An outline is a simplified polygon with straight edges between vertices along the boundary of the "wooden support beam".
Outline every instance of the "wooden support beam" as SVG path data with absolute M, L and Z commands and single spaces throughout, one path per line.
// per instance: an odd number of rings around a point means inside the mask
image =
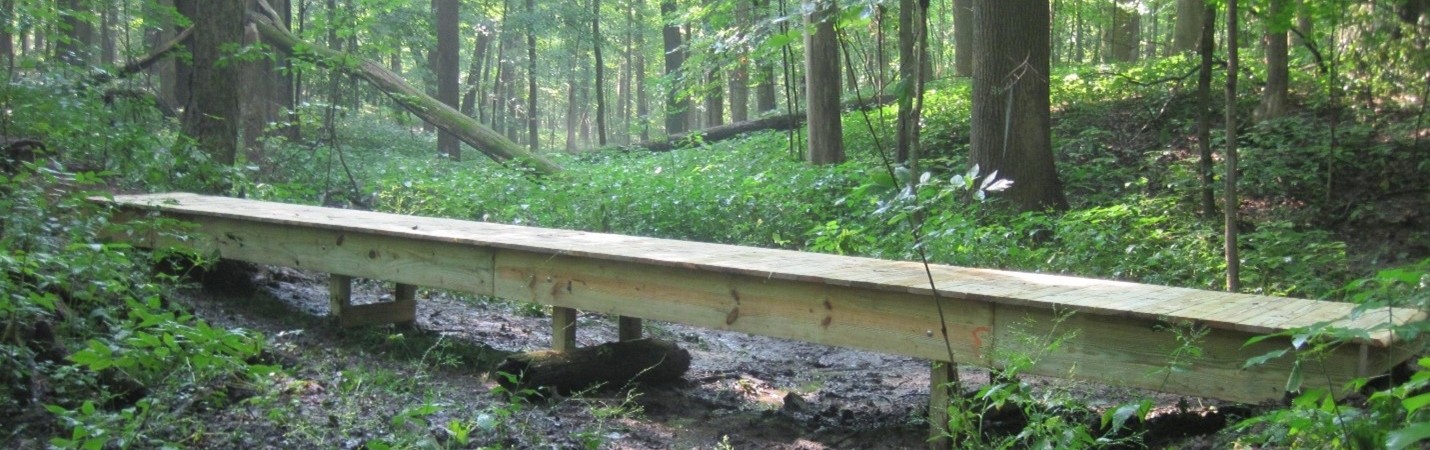
M 330 310 L 329 315 L 330 319 L 341 325 L 343 315 L 351 308 L 352 288 L 352 277 L 344 275 L 334 274 L 330 274 L 329 280 Z
M 394 296 L 393 307 L 399 310 L 394 316 L 393 322 L 401 327 L 409 327 L 415 325 L 416 319 L 416 302 L 417 286 L 409 284 L 400 283 L 396 283 L 394 291 Z
M 930 393 L 928 419 L 930 423 L 930 449 L 948 449 L 953 447 L 949 428 L 949 412 L 952 396 L 963 394 L 954 392 L 951 383 L 955 374 L 954 367 L 949 363 L 938 361 L 931 362 Z
M 576 349 L 576 330 L 577 310 L 572 308 L 560 307 L 552 307 L 552 349 L 556 351 L 562 352 Z
M 618 337 L 619 341 L 629 341 L 641 339 L 643 332 L 643 326 L 642 319 L 636 317 L 618 316 Z

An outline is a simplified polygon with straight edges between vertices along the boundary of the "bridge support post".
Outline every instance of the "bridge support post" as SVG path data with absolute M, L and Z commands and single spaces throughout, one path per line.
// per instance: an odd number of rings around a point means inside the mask
M 397 284 L 394 294 L 394 301 L 390 302 L 356 305 L 352 304 L 352 276 L 331 274 L 329 281 L 330 307 L 330 317 L 342 328 L 375 324 L 394 323 L 400 325 L 410 325 L 415 322 L 416 285 Z
M 931 449 L 952 449 L 952 441 L 949 428 L 949 409 L 952 395 L 963 395 L 953 392 L 950 384 L 954 375 L 952 363 L 937 361 L 933 361 L 931 365 L 930 388 L 930 398 L 928 419 L 930 424 L 930 436 L 929 445 Z
M 619 341 L 629 341 L 641 339 L 643 334 L 643 329 L 642 319 L 634 317 L 618 316 L 618 335 Z
M 561 352 L 572 350 L 576 348 L 576 328 L 577 310 L 572 308 L 558 307 L 552 307 L 552 349 Z

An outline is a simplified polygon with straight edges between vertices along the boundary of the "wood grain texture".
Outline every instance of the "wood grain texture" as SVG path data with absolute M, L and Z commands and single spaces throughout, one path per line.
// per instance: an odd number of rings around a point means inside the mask
M 1000 364 L 999 354 L 1018 353 L 1039 356 L 1028 372 L 1243 401 L 1280 399 L 1290 360 L 1242 370 L 1245 359 L 1290 345 L 1274 339 L 1243 349 L 1248 338 L 1327 322 L 1367 330 L 1365 338 L 1332 353 L 1314 376 L 1329 376 L 1336 385 L 1362 371 L 1379 372 L 1410 357 L 1418 343 L 1399 343 L 1385 325 L 1426 320 L 1425 311 L 1382 308 L 1351 318 L 1351 304 L 1237 294 L 1054 275 L 935 265 L 926 268 L 920 263 L 346 210 L 184 194 L 155 194 L 94 200 L 122 209 L 116 220 L 139 220 L 148 213 L 197 223 L 196 241 L 180 242 L 168 235 L 117 236 L 144 245 L 184 244 L 231 259 L 290 266 L 535 302 L 556 307 L 557 347 L 574 345 L 575 310 L 586 310 L 624 317 L 651 319 L 960 363 Z M 1205 337 L 1191 344 L 1202 349 L 1202 358 L 1169 370 L 1168 356 L 1181 345 L 1167 325 L 1207 329 Z M 942 307 L 951 339 L 943 341 L 936 298 Z M 1056 350 L 1046 350 L 1049 337 L 1066 337 Z

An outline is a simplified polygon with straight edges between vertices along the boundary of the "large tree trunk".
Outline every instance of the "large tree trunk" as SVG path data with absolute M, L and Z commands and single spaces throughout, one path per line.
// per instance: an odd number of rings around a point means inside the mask
M 240 76 L 237 64 L 220 64 L 242 41 L 243 31 L 244 3 L 235 1 L 199 1 L 192 19 L 194 24 L 192 77 L 189 83 L 192 87 L 191 98 L 183 117 L 183 132 L 194 139 L 197 145 L 207 153 L 213 162 L 229 167 L 235 163 L 238 145 L 240 117 L 240 101 L 236 87 L 240 85 Z M 221 189 L 225 186 L 213 185 L 212 189 Z
M 807 0 L 815 4 L 806 6 L 805 23 L 806 89 L 808 133 L 807 161 L 815 165 L 843 163 L 845 157 L 842 138 L 841 112 L 839 106 L 841 91 L 839 63 L 839 43 L 835 30 L 838 8 L 834 1 Z
M 282 52 L 334 70 L 345 72 L 365 80 L 422 119 L 456 135 L 459 139 L 498 162 L 514 162 L 540 174 L 554 174 L 562 171 L 561 167 L 540 156 L 529 152 L 487 127 L 417 90 L 376 62 L 359 58 L 300 40 L 283 28 L 274 25 L 273 20 L 264 15 L 250 14 L 266 42 Z
M 263 175 L 271 171 L 265 154 L 264 139 L 269 124 L 275 120 L 276 108 L 273 103 L 275 80 L 272 63 L 267 58 L 242 61 L 239 66 L 241 76 L 238 89 L 246 94 L 240 98 L 243 146 L 248 165 L 256 166 Z M 260 38 L 254 25 L 245 26 L 244 45 L 250 47 L 260 43 Z
M 85 0 L 61 0 L 59 12 L 62 18 L 63 29 L 65 30 L 66 38 L 59 41 L 56 47 L 57 59 L 73 65 L 86 66 L 92 62 L 92 58 L 94 39 L 94 31 L 92 23 L 80 16 L 91 9 Z
M 1286 112 L 1289 94 L 1288 45 L 1286 24 L 1280 23 L 1279 17 L 1287 10 L 1287 0 L 1270 0 L 1267 19 L 1263 21 L 1266 27 L 1266 46 L 1265 59 L 1267 67 L 1267 82 L 1260 101 L 1253 118 L 1256 121 L 1268 120 L 1283 116 Z
M 973 12 L 973 0 L 953 0 L 954 15 L 955 65 L 955 75 L 964 77 L 972 75 L 975 56 L 974 51 L 974 38 L 975 24 Z
M 432 10 L 435 16 L 437 44 L 434 68 L 437 85 L 437 100 L 454 109 L 460 106 L 459 91 L 459 79 L 460 65 L 459 46 L 461 38 L 459 28 L 460 0 L 432 0 Z M 437 154 L 458 162 L 461 158 L 460 140 L 453 134 L 446 131 L 438 131 Z
M 1022 210 L 1065 209 L 1067 204 L 1055 167 L 1050 140 L 1049 68 L 1050 18 L 1047 0 L 974 0 L 975 27 L 971 137 L 971 161 L 980 167 L 983 174 L 997 172 L 999 178 L 1012 180 L 1014 185 L 1003 194 Z
M 1128 62 L 1137 61 L 1139 46 L 1140 17 L 1135 9 L 1129 9 L 1124 7 L 1121 0 L 1114 0 L 1109 3 L 1109 10 L 1112 22 L 1105 34 L 1105 52 L 1110 62 Z
M 667 134 L 674 135 L 686 131 L 689 120 L 690 108 L 689 99 L 680 95 L 678 84 L 674 79 L 684 61 L 684 51 L 681 46 L 681 31 L 679 27 L 670 22 L 678 10 L 675 0 L 662 0 L 660 5 L 663 19 L 665 23 L 663 29 L 665 73 L 671 80 L 671 85 L 668 90 L 666 103 L 665 120 Z
M 512 392 L 534 389 L 551 389 L 563 395 L 598 385 L 605 388 L 621 388 L 632 382 L 658 383 L 680 379 L 688 369 L 691 359 L 689 352 L 668 341 L 649 339 L 628 340 L 563 351 L 548 350 L 516 354 L 507 357 L 495 370 L 497 382 Z
M 3 17 L 5 21 L 0 28 L 0 66 L 3 66 L 9 76 L 10 65 L 15 56 L 14 41 L 10 26 L 14 11 L 14 0 L 0 0 L 0 17 Z
M 1197 49 L 1198 43 L 1203 21 L 1202 12 L 1205 0 L 1176 0 L 1176 17 L 1173 41 L 1173 51 L 1180 53 L 1190 52 Z

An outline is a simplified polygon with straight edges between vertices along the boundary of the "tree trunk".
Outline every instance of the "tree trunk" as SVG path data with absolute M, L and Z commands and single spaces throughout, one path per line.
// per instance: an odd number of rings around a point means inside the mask
M 480 119 L 478 110 L 479 101 L 485 68 L 486 54 L 491 41 L 490 32 L 485 24 L 485 19 L 479 19 L 484 24 L 478 26 L 477 33 L 474 42 L 472 57 L 469 67 L 460 110 L 465 115 Z
M 0 24 L 0 65 L 4 66 L 7 76 L 10 76 L 11 64 L 15 58 L 14 37 L 11 30 L 13 21 L 11 19 L 14 15 L 14 0 L 0 0 L 0 18 L 4 18 L 4 22 Z
M 635 56 L 634 69 L 636 84 L 636 116 L 640 122 L 640 131 L 641 141 L 650 140 L 650 105 L 646 82 L 647 78 L 647 70 L 645 57 L 645 31 L 639 27 L 635 33 Z M 640 7 L 644 12 L 644 2 L 639 2 Z
M 89 11 L 90 7 L 85 0 L 60 0 L 60 14 L 67 39 L 61 40 L 56 47 L 58 59 L 72 65 L 85 66 L 92 62 L 94 35 L 93 23 L 79 16 L 83 13 Z
M 704 128 L 720 126 L 724 124 L 724 111 L 723 84 L 718 72 L 714 70 L 708 70 L 705 77 L 706 85 L 710 87 L 707 93 L 705 101 L 705 115 Z
M 1201 14 L 1205 0 L 1176 0 L 1176 17 L 1173 41 L 1173 51 L 1180 53 L 1190 52 L 1197 49 L 1198 39 L 1202 29 L 1203 18 Z
M 454 109 L 460 106 L 459 81 L 460 63 L 459 48 L 461 37 L 459 29 L 460 0 L 432 0 L 432 9 L 435 16 L 437 45 L 434 69 L 437 83 L 437 100 Z M 459 140 L 452 132 L 438 131 L 437 154 L 457 162 L 461 160 L 461 149 Z
M 507 357 L 494 371 L 499 374 L 507 374 L 515 377 L 496 376 L 498 383 L 514 393 L 530 389 L 551 389 L 563 395 L 594 386 L 619 389 L 633 382 L 657 383 L 680 379 L 688 369 L 691 361 L 690 353 L 672 342 L 652 339 L 638 339 L 610 343 L 564 351 L 549 350 L 515 354 Z
M 728 78 L 731 123 L 736 123 L 748 120 L 749 100 L 749 55 L 742 50 L 735 54 L 736 60 Z M 752 7 L 752 2 L 748 0 L 738 1 L 735 7 L 735 24 L 739 37 L 747 36 L 752 27 L 750 8 Z
M 174 74 L 173 93 L 174 105 L 187 108 L 192 97 L 193 75 L 194 69 L 191 61 L 180 58 L 172 59 L 174 66 Z M 173 5 L 177 13 L 185 17 L 197 17 L 199 0 L 173 0 Z M 184 44 L 189 54 L 193 55 L 195 51 L 195 39 L 190 39 Z M 171 33 L 176 31 L 170 26 Z
M 607 142 L 605 85 L 604 64 L 602 54 L 602 38 L 600 32 L 600 0 L 592 0 L 593 7 L 592 28 L 594 62 L 596 114 L 595 120 L 596 124 L 597 144 L 603 147 Z
M 838 5 L 833 1 L 806 0 L 815 4 L 806 6 L 805 23 L 806 88 L 808 135 L 807 161 L 817 165 L 842 163 L 845 159 L 842 137 L 841 111 L 839 106 L 841 92 L 839 62 L 839 45 L 834 23 L 838 20 Z
M 272 102 L 275 82 L 272 66 L 269 59 L 252 59 L 238 63 L 240 74 L 238 89 L 245 94 L 240 99 L 243 147 L 248 165 L 257 166 L 261 174 L 268 174 L 271 168 L 267 162 L 263 139 L 269 123 L 274 121 L 276 112 Z M 246 48 L 257 45 L 260 41 L 256 26 L 250 25 L 244 27 L 243 43 Z
M 1239 271 L 1238 236 L 1239 203 L 1237 190 L 1238 166 L 1236 118 L 1236 87 L 1239 68 L 1238 35 L 1238 12 L 1237 0 L 1227 0 L 1227 68 L 1225 98 L 1225 141 L 1227 147 L 1225 151 L 1224 224 L 1224 250 L 1227 267 L 1226 280 L 1226 287 L 1229 292 L 1238 292 L 1240 285 Z
M 192 98 L 183 115 L 183 130 L 217 165 L 232 166 L 236 161 L 240 119 L 240 101 L 236 87 L 240 85 L 240 76 L 237 64 L 219 64 L 242 42 L 243 32 L 244 3 L 225 1 L 199 1 L 192 21 L 194 25 L 193 48 Z M 226 188 L 221 182 L 210 186 L 217 191 Z
M 953 8 L 955 51 L 954 57 L 955 63 L 955 76 L 966 77 L 972 75 L 975 56 L 974 51 L 974 40 L 975 24 L 973 10 L 973 0 L 952 0 Z
M 922 70 L 926 56 L 925 50 L 927 27 L 926 16 L 927 12 L 921 5 L 921 0 L 901 0 L 899 18 L 899 76 L 905 88 L 899 97 L 899 111 L 896 128 L 896 161 L 912 168 L 917 158 L 916 150 L 919 137 L 919 117 L 917 103 L 922 94 L 922 89 L 926 74 Z
M 528 30 L 526 36 L 527 41 L 528 73 L 528 99 L 526 112 L 527 124 L 528 146 L 533 153 L 539 150 L 539 125 L 537 60 L 536 56 L 537 48 L 537 40 L 534 26 L 528 23 Z M 529 20 L 535 20 L 536 14 L 534 0 L 527 0 L 526 5 Z
M 1281 22 L 1280 18 L 1287 9 L 1287 0 L 1270 0 L 1268 16 L 1264 22 L 1266 26 L 1266 45 L 1265 60 L 1267 67 L 1267 82 L 1260 101 L 1253 118 L 1256 122 L 1282 117 L 1286 112 L 1289 93 L 1289 83 L 1287 25 Z
M 1203 7 L 1199 42 L 1200 64 L 1197 95 L 1200 110 L 1199 114 L 1197 139 L 1200 159 L 1199 166 L 1201 189 L 1202 215 L 1209 220 L 1215 218 L 1215 204 L 1213 184 L 1213 161 L 1211 147 L 1211 124 L 1213 113 L 1211 101 L 1211 84 L 1212 78 L 1216 8 L 1209 2 L 1203 2 Z
M 1139 39 L 1140 17 L 1137 12 L 1123 7 L 1120 0 L 1114 0 L 1109 3 L 1109 9 L 1112 18 L 1112 22 L 1105 35 L 1105 53 L 1111 62 L 1131 62 L 1137 60 L 1139 48 L 1138 43 Z
M 117 59 L 116 50 L 116 43 L 114 33 L 115 12 L 113 4 L 107 4 L 101 8 L 100 44 L 101 52 L 100 63 L 107 66 L 115 63 Z
M 413 88 L 399 77 L 384 68 L 381 64 L 299 40 L 285 29 L 274 25 L 273 21 L 266 16 L 250 15 L 267 43 L 282 52 L 334 70 L 342 71 L 365 80 L 422 119 L 456 135 L 459 139 L 497 161 L 504 163 L 512 161 L 540 174 L 554 174 L 562 171 L 561 167 L 539 156 L 529 152 L 487 127 Z
M 690 107 L 688 98 L 682 98 L 679 91 L 679 84 L 675 79 L 684 61 L 684 52 L 682 48 L 680 28 L 671 22 L 678 10 L 675 0 L 662 0 L 660 5 L 663 19 L 665 23 L 663 29 L 665 73 L 671 81 L 671 85 L 668 89 L 667 94 L 665 117 L 665 122 L 667 134 L 674 135 L 686 131 L 689 120 Z
M 1049 70 L 1050 19 L 1047 0 L 974 0 L 975 27 L 971 135 L 971 161 L 980 167 L 983 174 L 997 173 L 999 178 L 1013 180 L 1013 186 L 1002 194 L 1022 210 L 1066 209 L 1067 204 L 1055 167 L 1050 140 Z

